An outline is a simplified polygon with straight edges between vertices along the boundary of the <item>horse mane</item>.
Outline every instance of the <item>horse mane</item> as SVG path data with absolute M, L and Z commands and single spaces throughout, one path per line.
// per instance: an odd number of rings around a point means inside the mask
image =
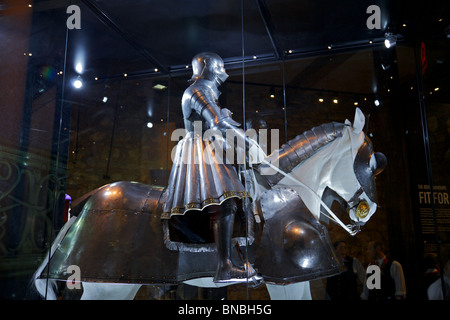
M 344 123 L 330 122 L 332 123 L 323 124 L 306 131 L 281 146 L 281 148 L 275 151 L 266 158 L 267 161 L 278 166 L 278 168 L 286 173 L 290 172 L 302 162 L 315 154 L 319 149 L 333 141 L 337 138 L 342 136 L 342 132 L 345 125 Z M 273 170 L 266 164 L 262 164 L 256 169 L 272 187 L 285 177 L 281 173 L 277 172 L 273 174 L 263 174 L 269 170 Z

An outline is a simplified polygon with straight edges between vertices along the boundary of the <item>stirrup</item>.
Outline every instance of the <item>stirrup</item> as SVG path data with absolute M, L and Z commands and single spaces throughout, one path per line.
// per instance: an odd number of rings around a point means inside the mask
M 255 274 L 248 278 L 247 277 L 239 278 L 232 278 L 226 279 L 214 280 L 214 283 L 248 283 L 251 288 L 257 288 L 266 282 L 264 281 L 263 277 L 259 274 Z
M 250 285 L 251 288 L 256 288 L 263 284 L 264 284 L 264 280 L 261 274 L 257 272 L 249 262 L 246 262 L 244 265 L 245 270 L 247 270 L 250 275 L 251 273 L 251 275 L 247 280 Z
M 242 272 L 242 275 L 237 277 L 233 277 L 233 274 L 229 277 L 222 279 L 214 279 L 213 281 L 216 283 L 227 283 L 231 282 L 238 283 L 249 283 L 250 287 L 254 288 L 258 287 L 264 283 L 263 277 L 258 273 L 256 271 L 249 262 L 248 262 L 244 264 L 244 270 L 240 269 L 238 270 Z
M 249 284 L 251 288 L 257 288 L 263 284 L 265 283 L 264 279 L 259 273 L 252 276 L 252 277 L 247 280 L 249 280 Z
M 213 282 L 218 283 L 239 282 L 246 282 L 247 280 L 247 272 L 238 268 L 233 266 L 229 269 L 225 271 L 217 272 L 216 273 L 214 277 Z

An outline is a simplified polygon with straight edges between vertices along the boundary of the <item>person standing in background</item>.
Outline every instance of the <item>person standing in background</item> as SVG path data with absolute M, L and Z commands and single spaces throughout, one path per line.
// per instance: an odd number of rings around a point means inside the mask
M 428 287 L 427 292 L 427 296 L 429 300 L 450 300 L 450 260 L 448 260 L 444 268 L 442 277 L 444 281 L 444 288 L 442 285 L 441 276 L 437 279 Z
M 367 284 L 364 282 L 363 292 L 360 297 L 364 300 L 378 300 L 382 301 L 387 300 L 402 300 L 406 298 L 406 288 L 404 275 L 402 267 L 400 263 L 392 259 L 388 258 L 384 252 L 384 248 L 382 243 L 372 241 L 368 243 L 367 255 L 371 263 L 368 265 L 376 265 L 380 267 L 381 275 L 381 289 L 368 289 Z
M 358 289 L 358 280 L 362 283 L 364 283 L 365 277 L 365 271 L 359 260 L 354 257 L 349 256 L 347 253 L 347 247 L 345 241 L 338 241 L 333 244 L 339 259 L 344 267 L 344 271 L 338 275 L 327 278 L 326 289 L 328 297 L 332 300 L 360 300 Z

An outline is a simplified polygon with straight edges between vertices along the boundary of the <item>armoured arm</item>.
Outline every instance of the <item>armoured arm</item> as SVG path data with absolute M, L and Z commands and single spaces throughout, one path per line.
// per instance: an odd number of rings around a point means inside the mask
M 184 111 L 186 118 L 186 113 L 194 111 L 201 116 L 202 119 L 207 123 L 209 128 L 219 130 L 224 138 L 233 139 L 237 136 L 237 146 L 245 146 L 248 151 L 252 146 L 256 146 L 252 150 L 258 153 L 259 157 L 266 156 L 260 153 L 261 149 L 256 142 L 247 136 L 245 134 L 243 130 L 239 128 L 240 124 L 232 119 L 230 110 L 226 108 L 220 108 L 214 96 L 214 92 L 210 87 L 201 88 L 203 87 L 197 88 L 190 87 L 191 90 L 188 91 L 189 97 L 185 97 L 182 99 L 189 98 L 189 103 L 183 103 L 183 105 L 189 106 L 189 110 Z M 252 155 L 252 159 L 256 157 Z
M 231 129 L 236 130 L 240 124 L 235 121 L 231 118 L 231 112 L 225 108 L 221 109 L 217 103 L 215 98 L 211 89 L 207 87 L 192 88 L 188 94 L 190 94 L 190 100 L 189 107 L 201 116 L 207 123 L 209 128 L 214 129 L 219 129 L 224 135 L 227 129 Z

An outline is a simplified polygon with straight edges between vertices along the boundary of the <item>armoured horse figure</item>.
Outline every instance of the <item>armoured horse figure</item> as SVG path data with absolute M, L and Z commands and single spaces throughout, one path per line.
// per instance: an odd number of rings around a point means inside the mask
M 233 242 L 246 247 L 247 255 L 242 261 L 252 263 L 264 279 L 271 298 L 292 299 L 310 299 L 308 281 L 340 273 L 340 267 L 326 229 L 319 221 L 326 215 L 339 224 L 351 234 L 355 234 L 372 216 L 376 209 L 375 178 L 386 166 L 386 158 L 380 153 L 374 152 L 372 144 L 363 132 L 364 116 L 360 110 L 356 109 L 354 122 L 324 124 L 307 131 L 287 143 L 271 155 L 256 169 L 248 170 L 246 174 L 247 189 L 251 196 L 254 212 L 262 221 L 257 225 L 252 216 L 247 216 L 248 228 L 244 239 L 233 236 Z M 53 243 L 49 254 L 51 261 L 45 260 L 35 273 L 34 282 L 40 293 L 48 298 L 56 298 L 53 289 L 58 281 L 65 281 L 69 278 L 68 268 L 74 265 L 79 267 L 80 277 L 84 290 L 82 299 L 132 299 L 142 284 L 175 284 L 183 282 L 203 287 L 215 287 L 234 283 L 217 283 L 213 281 L 217 268 L 218 252 L 214 243 L 186 243 L 172 237 L 171 225 L 172 219 L 160 219 L 168 196 L 168 188 L 123 181 L 105 185 L 74 201 L 71 212 L 73 216 L 60 232 Z M 348 208 L 350 225 L 346 225 L 329 209 L 335 200 Z M 237 251 L 233 250 L 232 259 L 236 262 L 241 261 Z M 265 175 L 267 170 L 275 170 L 275 175 Z
M 194 57 L 192 84 L 185 92 L 182 99 L 182 107 L 187 135 L 178 143 L 167 189 L 133 182 L 116 182 L 92 191 L 74 203 L 71 213 L 76 217 L 68 222 L 55 240 L 50 251 L 51 261 L 45 261 L 35 274 L 37 287 L 68 278 L 68 268 L 74 265 L 79 267 L 85 291 L 85 298 L 92 298 L 92 288 L 108 288 L 111 295 L 111 283 L 127 283 L 133 286 L 124 296 L 132 297 L 140 285 L 188 282 L 200 286 L 214 286 L 246 281 L 259 281 L 263 277 L 270 291 L 282 286 L 336 274 L 341 270 L 325 228 L 320 222 L 321 210 L 351 234 L 355 234 L 376 210 L 374 177 L 383 170 L 386 162 L 382 154 L 373 152 L 372 144 L 362 131 L 364 117 L 358 108 L 353 122 L 324 124 L 298 136 L 265 159 L 258 147 L 248 154 L 251 159 L 262 159 L 262 164 L 245 172 L 246 188 L 241 182 L 234 168 L 225 161 L 218 161 L 222 155 L 211 147 L 212 141 L 201 136 L 208 129 L 216 129 L 227 137 L 230 130 L 244 148 L 257 145 L 239 129 L 229 110 L 220 108 L 217 101 L 220 93 L 217 88 L 227 78 L 222 59 L 214 53 L 203 53 Z M 256 229 L 253 214 L 241 209 L 245 227 L 243 235 L 233 235 L 238 199 L 252 198 L 253 213 L 259 217 L 260 225 Z M 191 226 L 199 223 L 199 218 L 209 217 L 214 211 L 220 214 L 220 219 L 213 219 L 214 242 L 209 242 Z M 333 200 L 349 207 L 351 226 L 346 225 L 328 208 Z M 234 243 L 248 248 L 244 259 L 232 248 Z M 195 121 L 200 121 L 202 126 L 200 133 L 196 131 Z M 227 139 L 218 141 L 228 147 Z M 233 262 L 240 261 L 241 267 L 235 266 Z M 252 263 L 261 275 L 257 275 Z

